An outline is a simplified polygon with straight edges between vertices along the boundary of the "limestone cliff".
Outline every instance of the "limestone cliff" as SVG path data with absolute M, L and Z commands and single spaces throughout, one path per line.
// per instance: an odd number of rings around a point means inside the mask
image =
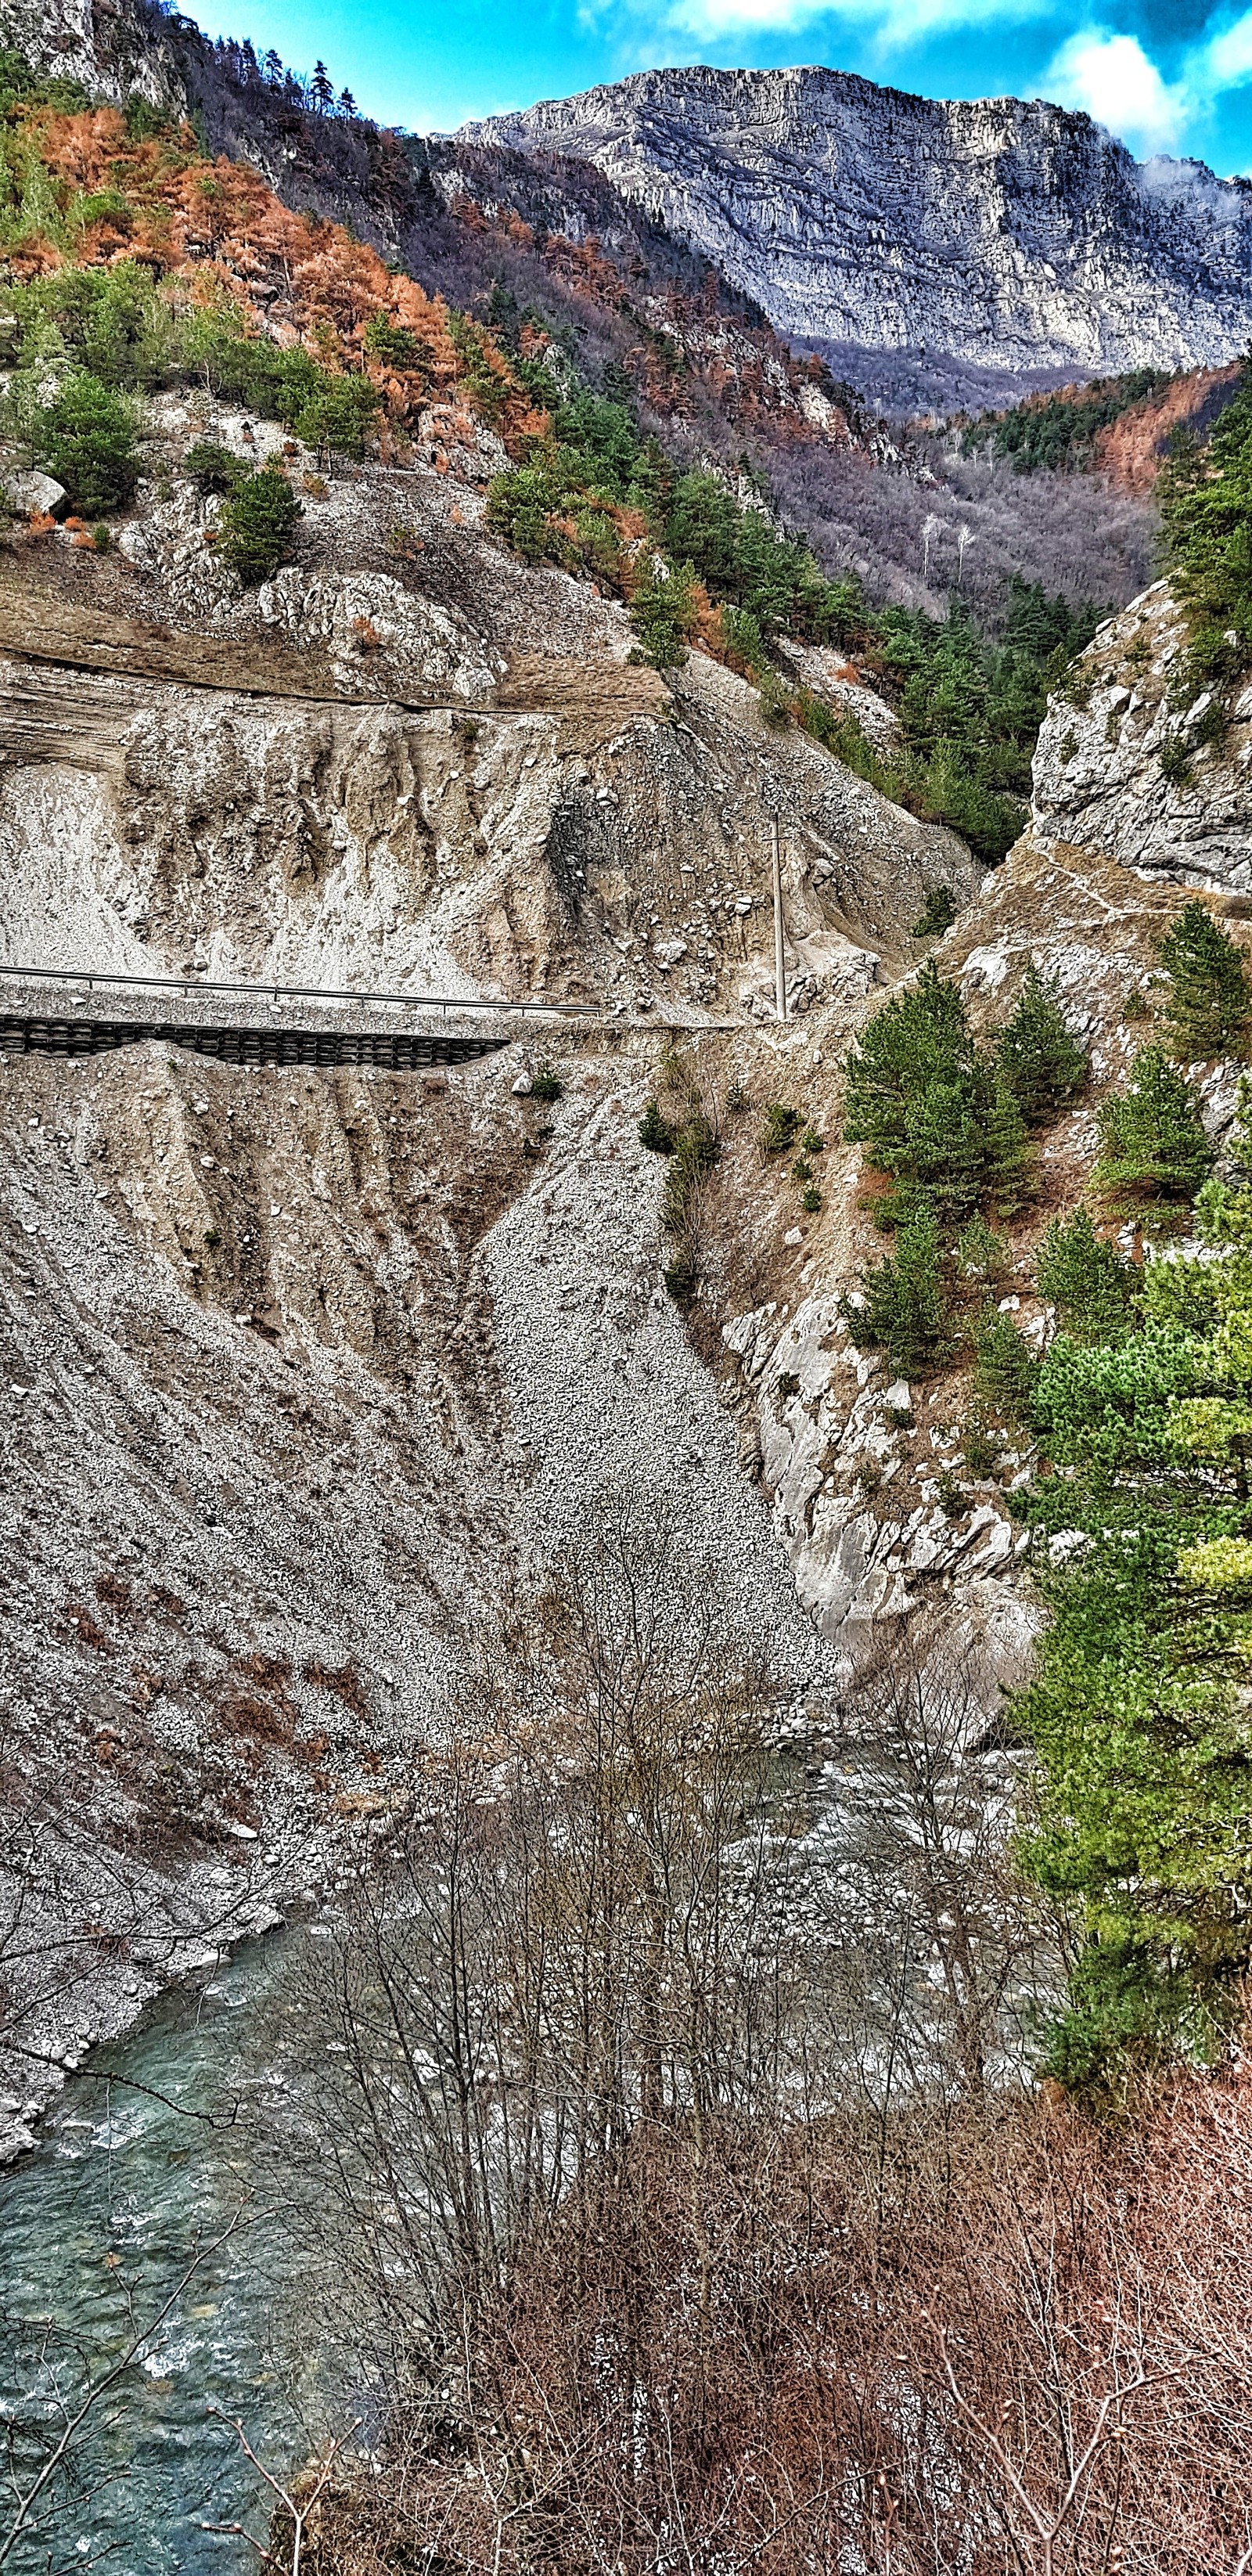
M 469 136 L 526 151 L 547 149 L 586 156 L 757 299 L 780 330 L 806 340 L 937 351 L 988 366 L 1111 370 L 1149 362 L 1171 367 L 1220 363 L 1246 342 L 1252 308 L 1252 187 L 1218 180 L 1201 164 L 1155 161 L 1143 166 L 1089 118 L 1038 101 L 933 102 L 816 66 L 750 72 L 695 66 L 639 73 L 621 83 L 470 126 Z
M 1252 687 L 1243 687 L 1228 722 L 1219 725 L 1212 696 L 1186 685 L 1186 626 L 1166 582 L 1158 582 L 1119 617 L 1102 627 L 1050 703 L 1034 760 L 1032 826 L 1036 840 L 1069 844 L 1182 883 L 1210 884 L 1240 894 L 1252 889 Z

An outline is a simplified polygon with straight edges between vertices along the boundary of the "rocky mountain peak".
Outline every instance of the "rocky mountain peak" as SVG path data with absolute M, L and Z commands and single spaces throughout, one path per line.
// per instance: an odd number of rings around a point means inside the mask
M 713 260 L 788 334 L 829 347 L 930 348 L 979 366 L 1106 370 L 1150 362 L 1170 367 L 1221 363 L 1245 340 L 1252 322 L 1252 188 L 1192 162 L 1138 162 L 1088 117 L 1039 101 L 931 102 L 820 66 L 728 72 L 701 65 L 653 72 L 464 128 L 467 137 L 523 152 L 558 151 L 592 160 L 618 187 Z

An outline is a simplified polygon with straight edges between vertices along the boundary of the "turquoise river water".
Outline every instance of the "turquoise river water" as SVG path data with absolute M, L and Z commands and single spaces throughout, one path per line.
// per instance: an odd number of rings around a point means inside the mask
M 286 2333 L 293 2269 L 289 2231 L 266 2157 L 258 2182 L 256 2144 L 290 2116 L 289 2070 L 298 2039 L 290 1971 L 306 1933 L 289 1930 L 243 1948 L 203 1985 L 164 1996 L 129 2037 L 95 2051 L 49 2118 L 35 2152 L 0 2180 L 0 2403 L 20 2467 L 40 2455 L 64 2403 L 72 2414 L 87 2382 L 121 2357 L 198 2255 L 202 2263 L 141 2354 L 88 2414 L 54 2503 L 3 2559 L 5 2576 L 99 2567 L 119 2576 L 228 2576 L 258 2563 L 245 2538 L 210 2534 L 204 2524 L 241 2522 L 261 2536 L 267 2518 L 231 2420 L 237 2418 L 267 2465 L 282 2472 L 309 2453 L 313 2436 L 300 2418 Z M 8 2500 L 0 2504 L 0 2553 L 13 2516 Z

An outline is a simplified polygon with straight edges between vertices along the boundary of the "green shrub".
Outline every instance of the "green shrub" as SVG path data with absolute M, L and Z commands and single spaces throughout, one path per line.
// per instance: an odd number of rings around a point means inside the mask
M 274 467 L 267 467 L 244 481 L 225 504 L 220 523 L 220 553 L 247 588 L 265 581 L 293 556 L 296 525 L 303 512 L 286 477 Z
M 562 1096 L 564 1087 L 561 1080 L 549 1063 L 544 1060 L 538 1067 L 532 1081 L 531 1096 L 542 1103 L 553 1103 Z
M 900 1228 L 894 1252 L 864 1276 L 860 1286 L 865 1302 L 863 1311 L 843 1300 L 841 1311 L 856 1337 L 882 1347 L 898 1370 L 911 1377 L 939 1367 L 953 1350 L 949 1299 L 943 1272 L 938 1230 L 933 1209 L 921 1201 Z
M 689 1091 L 684 1116 L 665 1122 L 673 1127 L 674 1143 L 667 1170 L 662 1201 L 662 1223 L 674 1246 L 670 1266 L 664 1274 L 667 1286 L 678 1304 L 689 1303 L 697 1291 L 700 1265 L 699 1185 L 716 1163 L 720 1149 L 718 1136 L 694 1088 Z
M 1079 1092 L 1087 1079 L 1087 1056 L 1066 1024 L 1055 984 L 1042 978 L 1033 960 L 1029 964 L 1019 1001 L 998 1043 L 997 1060 L 1002 1077 L 1016 1097 L 1030 1126 L 1043 1125 Z
M 1071 1338 L 1084 1344 L 1100 1344 L 1123 1339 L 1131 1324 L 1131 1268 L 1112 1244 L 1096 1235 L 1090 1212 L 1080 1208 L 1067 1223 L 1055 1218 L 1050 1225 L 1038 1259 L 1038 1284 L 1040 1296 L 1056 1307 L 1061 1325 Z
M 958 906 L 951 890 L 945 884 L 928 890 L 921 915 L 912 927 L 910 936 L 919 939 L 944 933 L 958 918 Z
M 824 1141 L 816 1129 L 809 1125 L 804 1131 L 800 1139 L 801 1151 L 808 1156 L 819 1155 L 825 1151 Z
M 663 1116 L 654 1097 L 647 1102 L 637 1130 L 640 1143 L 649 1150 L 665 1156 L 674 1153 L 677 1139 L 673 1128 Z
M 1243 953 L 1197 897 L 1186 904 L 1159 945 L 1158 956 L 1168 981 L 1166 1024 L 1175 1054 L 1185 1060 L 1218 1058 L 1233 1052 L 1243 1040 L 1251 1001 Z
M 771 1158 L 779 1156 L 790 1150 L 802 1125 L 802 1112 L 778 1101 L 766 1106 L 760 1146 L 764 1155 Z
M 253 476 L 253 467 L 220 444 L 200 441 L 188 451 L 183 463 L 183 471 L 202 493 L 230 497 Z
M 40 429 L 40 452 L 49 471 L 64 485 L 74 512 L 87 517 L 102 517 L 124 506 L 133 496 L 139 473 L 133 415 L 129 402 L 90 374 L 81 372 L 69 376 L 43 413 Z
M 814 1214 L 819 1213 L 823 1205 L 823 1194 L 816 1185 L 810 1184 L 803 1192 L 801 1205 L 805 1213 Z
M 767 727 L 776 731 L 785 730 L 793 720 L 794 702 L 779 675 L 767 668 L 761 673 L 758 685 L 758 698 L 760 714 Z
M 1196 1097 L 1187 1081 L 1171 1066 L 1161 1048 L 1149 1046 L 1139 1050 L 1131 1067 L 1128 1089 L 1105 1100 L 1100 1112 L 1101 1151 L 1093 1173 L 1093 1185 L 1110 1201 L 1184 1201 L 1192 1199 L 1217 1159 L 1201 1124 Z

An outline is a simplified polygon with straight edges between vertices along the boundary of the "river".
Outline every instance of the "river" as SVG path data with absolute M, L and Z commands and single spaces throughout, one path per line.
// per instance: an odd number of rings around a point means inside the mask
M 0 2312 L 4 2351 L 2 2402 L 21 2458 L 31 2459 L 31 2414 L 53 2427 L 62 2397 L 72 2409 L 86 2382 L 125 2353 L 138 2323 L 147 2326 L 198 2254 L 202 2262 L 134 2364 L 88 2416 L 55 2511 L 36 2518 L 4 2560 L 5 2576 L 100 2567 L 121 2576 L 230 2576 L 257 2563 L 246 2538 L 206 2533 L 204 2524 L 241 2522 L 262 2536 L 268 2515 L 230 2419 L 239 2418 L 262 2459 L 282 2473 L 308 2454 L 314 2435 L 299 2418 L 287 2340 L 291 2243 L 280 2191 L 257 2183 L 257 2134 L 281 2128 L 299 2036 L 291 1976 L 310 1932 L 291 1928 L 244 1946 L 205 1983 L 164 1994 L 126 2039 L 97 2049 L 48 2117 L 35 2152 L 0 2180 Z M 0 2549 L 13 2514 L 0 2508 Z

